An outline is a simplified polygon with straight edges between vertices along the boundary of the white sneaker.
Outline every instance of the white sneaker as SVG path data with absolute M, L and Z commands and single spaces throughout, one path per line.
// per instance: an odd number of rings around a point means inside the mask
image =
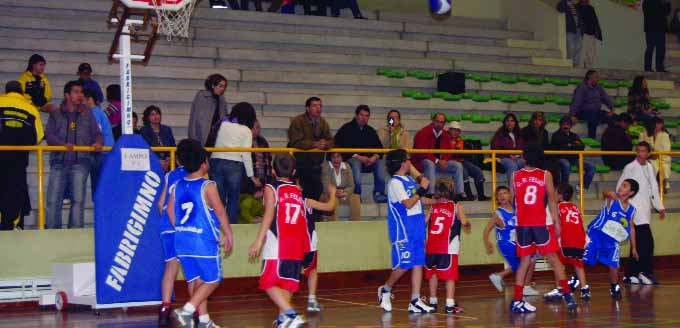
M 199 322 L 197 327 L 200 328 L 221 328 L 220 326 L 216 324 L 211 320 L 209 322 L 205 323 Z
M 387 312 L 391 312 L 392 311 L 392 307 L 391 300 L 393 298 L 393 294 L 390 292 L 384 290 L 384 286 L 382 286 L 378 288 L 378 301 L 380 306 L 383 310 Z
M 536 308 L 529 303 L 523 300 L 519 300 L 521 301 L 512 301 L 510 308 L 511 312 L 516 313 L 532 313 L 536 311 Z
M 498 291 L 499 292 L 503 292 L 504 290 L 504 283 L 503 278 L 498 275 L 494 273 L 490 275 L 489 274 L 489 279 L 494 286 Z
M 530 286 L 524 286 L 523 291 L 523 295 L 526 296 L 536 296 L 540 295 L 540 293 L 532 287 Z
M 321 307 L 317 300 L 316 299 L 314 300 L 308 300 L 307 309 L 308 312 L 319 312 L 321 311 Z
M 641 284 L 641 281 L 637 278 L 639 277 L 634 276 L 630 276 L 629 278 L 630 280 L 630 284 Z
M 643 285 L 654 285 L 654 281 L 644 273 L 638 273 L 640 274 L 636 277 L 639 279 L 639 283 Z M 632 283 L 632 279 L 631 278 L 631 283 Z M 634 277 L 630 277 L 632 278 Z
M 286 316 L 286 317 L 283 322 L 280 323 L 278 327 L 283 328 L 298 328 L 303 326 L 306 322 L 302 316 L 298 314 L 297 314 L 293 317 Z
M 432 307 L 428 305 L 420 299 L 416 300 L 413 300 L 409 303 L 408 310 L 409 313 L 434 313 L 435 309 Z

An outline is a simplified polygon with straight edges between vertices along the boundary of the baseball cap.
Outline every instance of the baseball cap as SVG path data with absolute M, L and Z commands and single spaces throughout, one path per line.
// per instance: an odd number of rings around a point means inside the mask
M 457 121 L 451 121 L 447 129 L 455 129 L 462 130 L 461 124 Z
M 78 73 L 89 72 L 91 73 L 93 71 L 91 65 L 88 63 L 81 63 L 78 68 Z

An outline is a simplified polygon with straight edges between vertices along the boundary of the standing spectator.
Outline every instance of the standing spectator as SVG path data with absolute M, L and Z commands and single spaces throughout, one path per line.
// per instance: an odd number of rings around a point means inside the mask
M 477 191 L 477 200 L 482 201 L 490 199 L 484 195 L 484 185 L 485 179 L 482 170 L 472 162 L 464 159 L 463 156 L 459 156 L 452 159 L 462 164 L 464 170 L 463 173 L 463 178 L 465 182 L 464 189 L 466 196 L 466 200 L 470 201 L 475 199 L 470 185 L 470 176 L 473 180 Z M 451 137 L 452 149 L 457 150 L 465 150 L 465 143 L 461 136 L 462 128 L 460 123 L 455 121 L 450 123 L 448 130 Z
M 631 151 L 633 147 L 631 137 L 627 134 L 627 130 L 631 123 L 631 118 L 626 112 L 616 117 L 615 124 L 609 126 L 602 135 L 601 146 L 601 150 L 606 151 L 614 150 L 621 151 Z M 613 170 L 621 170 L 632 160 L 632 156 L 628 155 L 607 156 L 603 155 L 602 157 L 602 161 Z
M 578 7 L 578 14 L 582 24 L 580 27 L 582 34 L 582 46 L 580 60 L 576 66 L 589 69 L 593 67 L 596 56 L 597 44 L 598 39 L 601 43 L 603 39 L 601 30 L 595 9 L 589 4 L 589 0 L 580 0 Z
M 567 45 L 567 57 L 572 60 L 573 66 L 574 67 L 578 66 L 581 61 L 581 51 L 582 41 L 581 20 L 578 14 L 577 3 L 581 0 L 560 0 L 558 3 L 556 8 L 558 12 L 565 14 L 566 29 L 567 35 L 566 41 Z
M 175 147 L 176 145 L 172 130 L 169 126 L 161 124 L 162 114 L 160 108 L 152 105 L 146 108 L 142 115 L 143 126 L 140 131 L 142 136 L 151 147 Z M 168 152 L 156 152 L 164 172 L 168 172 L 170 165 L 170 157 Z
M 357 0 L 332 0 L 331 13 L 333 17 L 340 17 L 340 10 L 343 6 L 343 2 L 346 7 L 349 7 L 352 12 L 354 19 L 366 19 L 362 14 L 358 4 Z
M 225 204 L 230 223 L 237 223 L 241 185 L 244 173 L 253 183 L 256 190 L 263 186 L 258 178 L 254 176 L 252 160 L 252 155 L 248 152 L 214 152 L 210 159 L 210 178 L 216 182 L 222 200 Z M 253 106 L 245 101 L 234 105 L 229 117 L 220 124 L 216 140 L 215 147 L 240 148 L 251 148 L 253 144 L 253 136 L 251 130 L 256 119 L 256 114 Z
M 653 151 L 671 151 L 671 144 L 670 135 L 665 131 L 663 119 L 655 117 L 645 121 L 645 131 L 640 134 L 639 141 L 645 141 L 651 145 Z M 663 167 L 664 187 L 666 190 L 670 189 L 671 159 L 670 156 L 660 156 L 662 161 Z M 649 160 L 657 173 L 659 168 L 659 160 L 656 155 L 655 158 Z
M 387 115 L 387 120 L 386 125 L 378 130 L 377 133 L 384 148 L 393 149 L 408 149 L 412 148 L 412 139 L 408 130 L 401 123 L 400 112 L 396 110 L 390 110 Z
M 642 4 L 644 16 L 644 29 L 646 41 L 646 46 L 644 62 L 644 67 L 645 71 L 652 72 L 652 57 L 656 49 L 655 63 L 657 72 L 667 72 L 664 64 L 666 48 L 666 40 L 667 24 L 666 17 L 670 12 L 670 5 L 664 0 L 645 0 Z
M 451 176 L 455 182 L 456 193 L 455 198 L 455 202 L 464 199 L 463 195 L 464 191 L 463 180 L 463 166 L 460 162 L 453 160 L 451 153 L 423 154 L 414 154 L 411 155 L 411 161 L 418 171 L 423 172 L 424 176 L 430 181 L 436 181 L 439 175 Z M 444 130 L 446 119 L 444 113 L 436 113 L 433 118 L 431 123 L 420 130 L 414 137 L 414 149 L 452 149 L 452 144 L 451 137 L 448 132 Z M 429 193 L 434 194 L 434 185 L 432 182 L 428 187 Z
M 314 149 L 327 150 L 333 147 L 333 141 L 327 121 L 321 117 L 323 106 L 321 99 L 317 97 L 309 97 L 305 103 L 305 113 L 297 116 L 292 119 L 288 130 L 289 147 L 307 150 Z M 324 153 L 295 153 L 296 163 L 296 170 L 299 181 L 302 188 L 303 197 L 317 200 L 321 197 L 322 190 L 321 173 L 325 155 Z M 312 220 L 318 220 L 318 213 L 314 212 Z
M 33 54 L 29 59 L 28 65 L 25 71 L 21 75 L 18 80 L 22 87 L 24 96 L 28 100 L 35 106 L 40 109 L 45 110 L 44 106 L 50 102 L 52 93 L 49 81 L 44 73 L 46 64 L 45 58 L 38 54 Z
M 122 133 L 121 119 L 122 117 L 121 110 L 121 90 L 120 85 L 116 84 L 112 84 L 107 86 L 106 91 L 106 96 L 108 104 L 104 111 L 108 118 L 112 129 L 115 141 L 116 139 L 117 141 Z
M 525 143 L 533 143 L 539 145 L 543 149 L 547 149 L 550 143 L 549 140 L 549 132 L 545 129 L 546 123 L 544 112 L 536 111 L 532 113 L 529 123 L 523 128 L 520 131 Z
M 306 15 L 327 16 L 327 9 L 326 0 L 298 0 L 298 2 L 301 2 L 303 6 L 304 12 L 305 16 Z M 316 10 L 312 12 L 312 6 L 316 6 Z
M 330 215 L 330 220 L 337 221 L 337 210 L 339 203 L 348 203 L 350 210 L 350 221 L 356 221 L 361 219 L 361 208 L 360 195 L 354 193 L 355 188 L 352 170 L 342 159 L 342 154 L 337 152 L 330 155 L 330 160 L 322 166 L 322 182 L 324 190 L 328 190 L 329 184 L 333 183 L 336 187 L 336 191 L 335 195 L 329 195 L 325 192 L 322 196 L 322 200 L 326 201 L 333 196 L 337 197 L 334 210 Z
M 588 137 L 592 138 L 596 138 L 597 128 L 601 121 L 606 117 L 612 117 L 614 114 L 614 105 L 611 99 L 604 89 L 598 84 L 599 80 L 599 73 L 594 70 L 589 70 L 586 74 L 583 83 L 574 90 L 572 102 L 570 106 L 570 114 L 576 123 L 576 118 L 586 121 L 588 126 Z M 603 104 L 607 106 L 610 111 L 605 116 L 601 112 L 601 108 Z
M 30 214 L 30 202 L 28 190 L 26 167 L 28 166 L 29 152 L 25 151 L 0 151 L 0 166 L 4 169 L 0 170 L 0 230 L 12 230 L 16 228 L 23 229 L 23 216 Z M 0 145 L 35 145 L 40 143 L 44 137 L 44 133 L 39 111 L 24 97 L 21 84 L 17 81 L 10 81 L 5 86 L 5 95 L 0 96 Z
M 68 152 L 50 152 L 50 173 L 47 193 L 46 228 L 51 229 L 59 229 L 63 226 L 61 212 L 65 191 L 71 196 L 71 205 L 68 224 L 68 228 L 82 228 L 84 224 L 84 203 L 87 179 L 91 165 L 92 154 L 88 152 L 73 152 L 73 146 L 93 146 L 97 151 L 101 149 L 103 138 L 93 114 L 85 108 L 82 85 L 76 81 L 70 81 L 64 87 L 64 101 L 58 110 L 51 112 L 49 118 L 45 134 L 49 145 L 54 146 L 65 146 Z
M 659 211 L 659 219 L 664 220 L 666 211 L 661 201 L 659 193 L 659 188 L 655 176 L 655 170 L 648 161 L 651 150 L 651 145 L 644 141 L 637 143 L 636 150 L 636 159 L 626 165 L 617 184 L 617 189 L 622 184 L 625 179 L 632 179 L 638 182 L 639 186 L 639 191 L 631 200 L 631 204 L 635 206 L 636 211 L 634 220 L 638 259 L 634 258 L 631 250 L 631 252 L 625 274 L 624 282 L 635 283 L 640 283 L 648 285 L 658 283 L 653 274 L 653 266 L 654 240 L 650 227 L 652 207 Z
M 552 136 L 550 147 L 553 150 L 558 150 L 577 151 L 585 149 L 585 146 L 578 135 L 572 132 L 571 133 L 572 123 L 570 116 L 563 116 L 560 121 L 560 129 L 554 132 Z M 557 162 L 560 168 L 560 181 L 568 184 L 572 166 L 577 165 L 578 156 L 574 155 L 557 155 Z M 584 160 L 583 166 L 584 168 L 584 188 L 588 190 L 595 174 L 595 166 L 590 162 Z
M 215 145 L 215 140 L 221 121 L 227 114 L 227 104 L 224 95 L 228 82 L 225 77 L 219 74 L 213 74 L 208 77 L 204 83 L 205 90 L 198 91 L 192 103 L 189 119 L 188 130 L 188 137 L 197 140 L 203 145 L 207 147 L 211 147 Z
M 627 112 L 631 115 L 633 122 L 646 121 L 649 117 L 656 116 L 658 113 L 651 107 L 650 100 L 650 96 L 647 81 L 644 76 L 636 76 L 633 82 L 633 86 L 629 89 L 628 96 L 628 107 Z
M 670 25 L 670 30 L 676 37 L 678 41 L 679 44 L 680 42 L 680 9 L 676 9 L 673 14 L 673 16 Z
M 495 133 L 491 141 L 491 149 L 504 150 L 522 150 L 525 143 L 519 128 L 517 117 L 512 113 L 507 113 L 503 120 L 503 125 Z M 515 171 L 524 167 L 524 162 L 520 155 L 497 155 L 500 160 L 501 164 L 504 168 L 509 182 L 513 181 L 512 178 Z
M 92 75 L 93 71 L 91 65 L 88 63 L 81 63 L 78 68 L 78 72 L 77 73 L 79 77 L 78 81 L 82 84 L 85 90 L 92 90 L 95 94 L 95 99 L 97 104 L 101 104 L 103 101 L 103 94 L 99 84 L 96 80 L 92 79 Z
M 274 179 L 272 175 L 272 155 L 268 152 L 253 152 L 252 154 L 253 168 L 254 176 L 260 181 L 262 185 L 270 184 L 274 182 Z M 259 120 L 256 119 L 253 126 L 252 131 L 253 140 L 252 145 L 253 148 L 270 148 L 268 141 L 261 135 L 261 126 Z M 255 190 L 254 185 L 253 185 L 248 189 Z M 252 180 L 248 182 L 251 184 Z
M 382 145 L 378 136 L 374 128 L 367 124 L 370 117 L 370 108 L 366 105 L 359 105 L 355 111 L 355 118 L 351 121 L 343 125 L 337 132 L 334 139 L 335 146 L 339 148 L 362 148 L 381 149 Z M 385 177 L 386 173 L 384 160 L 382 160 L 380 154 L 372 153 L 343 153 L 342 157 L 351 167 L 354 179 L 354 193 L 360 195 L 362 191 L 361 182 L 361 173 L 373 172 L 374 184 L 373 198 L 376 203 L 385 203 L 387 199 L 385 192 Z
M 96 99 L 96 93 L 94 90 L 85 88 L 84 92 L 85 106 L 93 115 L 102 134 L 104 143 L 103 146 L 110 147 L 114 146 L 115 142 L 110 124 L 103 110 L 99 107 L 99 103 Z M 94 152 L 92 155 L 92 165 L 90 169 L 91 189 L 91 195 L 94 199 L 96 188 L 98 182 L 100 169 L 107 155 L 107 152 Z

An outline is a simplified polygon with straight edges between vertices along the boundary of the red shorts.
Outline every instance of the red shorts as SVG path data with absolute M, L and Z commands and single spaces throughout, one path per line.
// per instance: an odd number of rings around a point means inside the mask
M 459 279 L 458 264 L 458 254 L 426 254 L 425 275 L 425 280 L 430 280 L 434 276 L 441 280 L 447 281 L 451 280 L 456 281 Z
M 311 272 L 312 271 L 317 269 L 318 253 L 318 251 L 310 251 L 312 252 L 307 252 L 304 254 L 304 258 L 302 262 L 303 273 L 305 276 L 309 276 Z
M 277 260 L 264 260 L 262 272 L 259 281 L 259 288 L 263 290 L 269 289 L 273 287 L 278 287 L 295 293 L 298 290 L 302 265 L 302 261 L 296 260 Z
M 560 249 L 557 239 L 553 230 L 554 226 L 536 226 L 524 227 L 520 226 L 516 228 L 517 244 L 517 256 L 521 257 L 534 255 L 538 253 L 542 255 L 556 252 L 560 250 Z
M 563 265 L 571 265 L 575 267 L 583 268 L 584 266 L 583 259 L 584 249 L 578 248 L 562 248 L 561 252 L 558 252 L 559 259 Z

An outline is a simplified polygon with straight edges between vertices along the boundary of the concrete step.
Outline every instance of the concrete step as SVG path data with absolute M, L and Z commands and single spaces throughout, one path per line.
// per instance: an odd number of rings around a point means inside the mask
M 506 29 L 506 22 L 501 19 L 475 18 L 456 16 L 451 16 L 445 19 L 439 20 L 434 19 L 429 15 L 417 13 L 408 13 L 383 11 L 378 12 L 377 19 L 384 21 L 402 22 L 409 23 L 426 24 L 440 26 L 454 26 L 479 28 L 502 29 Z

